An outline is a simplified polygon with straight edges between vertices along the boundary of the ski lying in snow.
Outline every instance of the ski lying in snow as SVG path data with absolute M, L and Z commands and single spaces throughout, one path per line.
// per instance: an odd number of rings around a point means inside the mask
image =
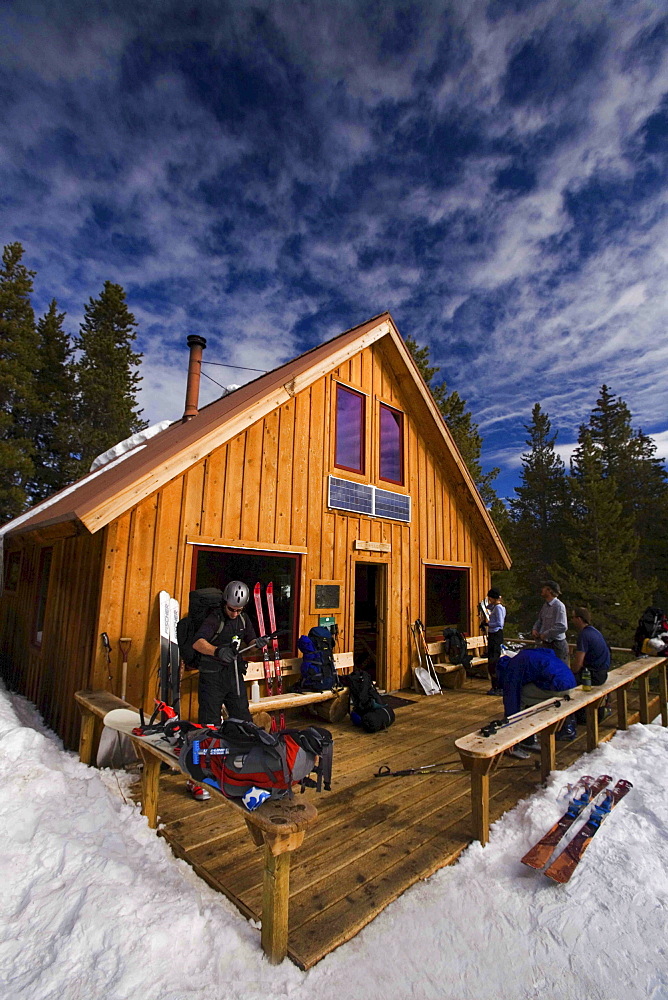
M 160 699 L 168 704 L 170 700 L 170 594 L 164 590 L 159 592 L 159 623 L 160 645 L 160 662 L 159 679 Z
M 548 862 L 555 848 L 583 811 L 609 783 L 613 779 L 608 775 L 602 775 L 595 779 L 589 776 L 583 776 L 577 784 L 575 791 L 570 800 L 566 811 L 544 836 L 527 852 L 521 860 L 523 864 L 536 869 L 542 869 Z
M 262 604 L 261 583 L 259 582 L 254 585 L 254 598 L 258 628 L 258 631 L 261 636 L 265 636 L 264 615 Z M 265 680 L 267 688 L 267 692 L 269 696 L 273 696 L 274 692 L 274 680 L 270 663 L 267 646 L 265 645 L 262 650 L 263 654 L 263 663 Z M 271 714 L 271 731 L 275 732 L 277 728 L 275 717 Z
M 633 787 L 631 783 L 625 780 L 619 780 L 613 789 L 608 790 L 600 802 L 593 807 L 588 819 L 573 839 L 545 871 L 545 875 L 554 881 L 561 884 L 568 882 L 579 863 L 587 847 L 605 819 L 616 805 Z
M 274 660 L 274 677 L 277 695 L 283 694 L 282 673 L 278 645 L 275 610 L 273 592 L 273 582 L 269 582 L 266 587 L 266 594 L 269 622 L 269 628 L 272 635 L 271 641 Z M 281 730 L 285 729 L 285 715 L 281 709 L 279 720 L 279 726 Z
M 175 598 L 171 598 L 169 606 L 169 631 L 170 653 L 170 692 L 171 696 L 170 703 L 177 716 L 180 714 L 180 656 L 177 638 L 177 626 L 180 616 L 179 603 Z

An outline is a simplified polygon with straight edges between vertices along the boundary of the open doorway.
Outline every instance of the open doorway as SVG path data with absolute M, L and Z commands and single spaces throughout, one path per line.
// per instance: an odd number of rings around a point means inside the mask
M 467 635 L 469 631 L 469 569 L 431 566 L 426 566 L 425 571 L 425 624 L 427 628 L 436 628 L 453 627 Z
M 384 687 L 385 660 L 386 564 L 356 562 L 355 567 L 353 645 L 355 667 L 362 667 L 367 671 L 380 687 Z

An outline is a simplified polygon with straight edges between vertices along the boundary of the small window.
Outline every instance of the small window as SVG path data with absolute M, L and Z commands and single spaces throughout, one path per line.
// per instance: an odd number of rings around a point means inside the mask
M 402 485 L 404 481 L 403 458 L 403 414 L 383 404 L 380 404 L 380 479 Z
M 43 549 L 41 556 L 37 598 L 37 604 L 35 620 L 34 641 L 36 645 L 41 646 L 49 584 L 50 573 L 52 558 L 52 548 Z
M 336 438 L 335 465 L 340 468 L 359 473 L 364 473 L 364 440 L 365 418 L 365 397 L 361 394 L 337 384 L 336 411 Z
M 9 553 L 6 558 L 5 577 L 4 587 L 7 592 L 16 592 L 19 584 L 21 564 L 21 552 L 16 550 Z

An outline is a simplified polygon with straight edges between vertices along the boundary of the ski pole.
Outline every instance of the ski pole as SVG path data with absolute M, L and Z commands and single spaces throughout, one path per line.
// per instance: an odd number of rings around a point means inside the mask
M 458 773 L 464 770 L 464 768 L 459 768 L 444 770 L 440 770 L 445 764 L 458 763 L 457 761 L 446 761 L 439 763 L 401 770 L 395 771 L 391 771 L 388 765 L 382 765 L 374 775 L 375 778 L 388 777 L 405 776 L 417 774 L 442 773 Z
M 561 699 L 553 699 L 529 708 L 502 719 L 494 720 L 482 727 L 480 732 L 483 736 L 487 737 L 495 735 L 498 730 L 506 727 L 553 707 L 559 707 L 562 700 L 566 701 L 570 701 L 572 697 L 568 694 L 564 694 Z
M 121 700 L 125 700 L 126 696 L 127 681 L 128 663 L 129 655 L 132 642 L 132 638 L 128 637 L 121 637 L 119 640 L 119 645 L 122 655 L 121 693 L 120 694 Z

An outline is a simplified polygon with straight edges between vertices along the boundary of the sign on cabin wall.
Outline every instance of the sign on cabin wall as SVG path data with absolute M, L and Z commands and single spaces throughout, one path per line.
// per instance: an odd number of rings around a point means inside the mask
M 387 542 L 378 542 L 355 539 L 353 543 L 353 548 L 355 551 L 387 553 L 391 552 L 391 544 Z

